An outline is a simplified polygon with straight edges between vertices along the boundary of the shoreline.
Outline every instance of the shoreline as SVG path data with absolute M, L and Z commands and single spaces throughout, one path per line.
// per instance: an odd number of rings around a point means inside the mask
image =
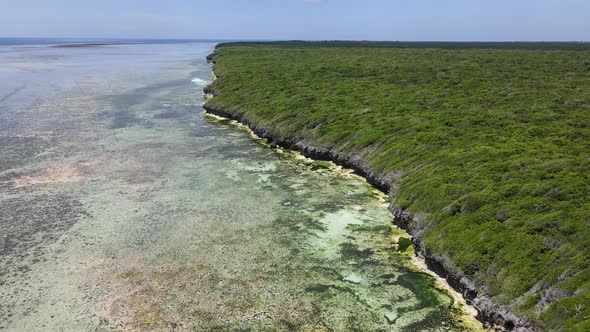
M 423 255 L 419 255 L 415 250 L 411 260 L 412 267 L 435 278 L 436 286 L 439 289 L 446 292 L 453 299 L 455 307 L 462 311 L 461 318 L 468 328 L 472 327 L 476 330 L 485 330 L 482 321 L 478 319 L 478 310 L 472 305 L 468 303 L 461 293 L 456 290 L 443 278 L 434 271 L 429 268 Z M 259 136 L 248 126 L 236 120 L 205 111 L 203 115 L 219 120 L 230 120 L 232 125 L 236 126 L 242 130 L 246 130 L 252 139 L 259 140 L 267 140 L 264 144 L 270 148 L 281 149 L 282 147 L 278 146 L 274 146 L 265 138 Z M 335 163 L 336 167 L 334 171 L 343 171 L 342 176 L 351 175 L 366 181 L 366 178 L 359 175 L 352 169 L 343 167 Z M 286 148 L 288 150 L 296 153 L 299 158 L 308 160 L 310 163 L 318 160 L 303 155 L 300 151 Z M 386 192 L 372 185 L 383 197 L 383 202 L 388 203 L 385 199 L 389 198 Z M 394 223 L 390 226 L 406 231 Z
M 499 331 L 538 331 L 529 322 L 527 318 L 518 317 L 504 307 L 494 303 L 489 297 L 479 294 L 471 282 L 461 273 L 452 272 L 449 258 L 431 253 L 425 246 L 420 235 L 421 231 L 414 221 L 418 217 L 390 203 L 389 209 L 393 216 L 393 224 L 411 235 L 415 253 L 418 259 L 423 258 L 427 269 L 442 279 L 455 291 L 461 295 L 466 304 L 474 308 L 477 312 L 475 318 L 483 324 L 484 328 Z M 207 105 L 206 101 L 203 107 L 207 113 L 236 121 L 250 129 L 258 137 L 266 139 L 271 147 L 279 147 L 297 151 L 305 157 L 317 160 L 331 161 L 340 166 L 351 169 L 358 175 L 364 178 L 367 182 L 388 195 L 390 189 L 394 184 L 392 180 L 384 175 L 372 171 L 365 160 L 361 157 L 354 154 L 344 155 L 332 149 L 315 147 L 304 142 L 302 138 L 294 137 L 280 137 L 272 134 L 268 129 L 253 125 L 245 115 L 222 107 Z M 208 99 L 219 94 L 207 85 L 203 90 Z M 214 79 L 220 76 L 213 71 L 215 63 L 211 54 L 206 57 L 212 66 Z

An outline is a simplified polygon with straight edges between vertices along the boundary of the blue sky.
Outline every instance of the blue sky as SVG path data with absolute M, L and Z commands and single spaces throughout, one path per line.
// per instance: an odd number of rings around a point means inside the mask
M 355 0 L 100 0 L 4 0 L 0 12 L 0 37 L 40 37 L 169 38 L 240 39 L 298 39 L 321 40 L 331 39 L 400 40 L 480 40 L 581 40 L 590 41 L 590 0 Z

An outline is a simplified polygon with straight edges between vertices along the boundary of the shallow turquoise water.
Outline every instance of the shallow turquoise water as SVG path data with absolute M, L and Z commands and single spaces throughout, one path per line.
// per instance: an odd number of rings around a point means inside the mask
M 0 47 L 0 72 L 9 79 L 0 81 L 0 229 L 0 329 L 15 331 L 72 330 L 315 330 L 451 331 L 461 329 L 452 297 L 435 287 L 434 279 L 411 265 L 411 249 L 397 244 L 404 233 L 390 227 L 391 218 L 383 195 L 355 176 L 324 163 L 316 163 L 286 151 L 272 149 L 240 127 L 202 113 L 202 87 L 211 80 L 210 68 L 205 59 L 213 44 L 182 44 L 178 45 L 127 45 L 78 49 L 54 49 L 43 47 Z

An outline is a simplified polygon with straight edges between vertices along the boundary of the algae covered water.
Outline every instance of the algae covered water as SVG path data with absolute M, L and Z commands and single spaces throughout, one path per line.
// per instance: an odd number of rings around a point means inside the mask
M 0 46 L 0 232 L 0 331 L 109 331 L 113 330 L 194 331 L 218 330 L 287 331 L 452 331 L 464 329 L 462 313 L 449 293 L 436 287 L 436 279 L 412 266 L 412 248 L 407 234 L 392 228 L 385 197 L 359 178 L 329 163 L 310 161 L 291 152 L 270 148 L 237 125 L 202 113 L 202 88 L 211 81 L 211 69 L 204 59 L 214 44 L 189 43 L 160 45 L 108 45 L 93 47 Z

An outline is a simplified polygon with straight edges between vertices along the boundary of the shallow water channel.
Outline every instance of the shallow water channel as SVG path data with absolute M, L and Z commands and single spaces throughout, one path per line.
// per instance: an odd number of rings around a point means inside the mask
M 21 47 L 3 46 L 0 51 L 0 199 L 0 330 L 23 331 L 197 330 L 423 331 L 461 331 L 461 314 L 450 295 L 435 286 L 435 279 L 413 267 L 410 236 L 390 226 L 392 217 L 387 208 L 386 197 L 361 179 L 329 163 L 307 160 L 294 153 L 271 148 L 241 127 L 202 113 L 202 87 L 211 80 L 211 67 L 204 61 L 213 44 L 182 44 L 174 45 L 125 45 L 79 48 Z

